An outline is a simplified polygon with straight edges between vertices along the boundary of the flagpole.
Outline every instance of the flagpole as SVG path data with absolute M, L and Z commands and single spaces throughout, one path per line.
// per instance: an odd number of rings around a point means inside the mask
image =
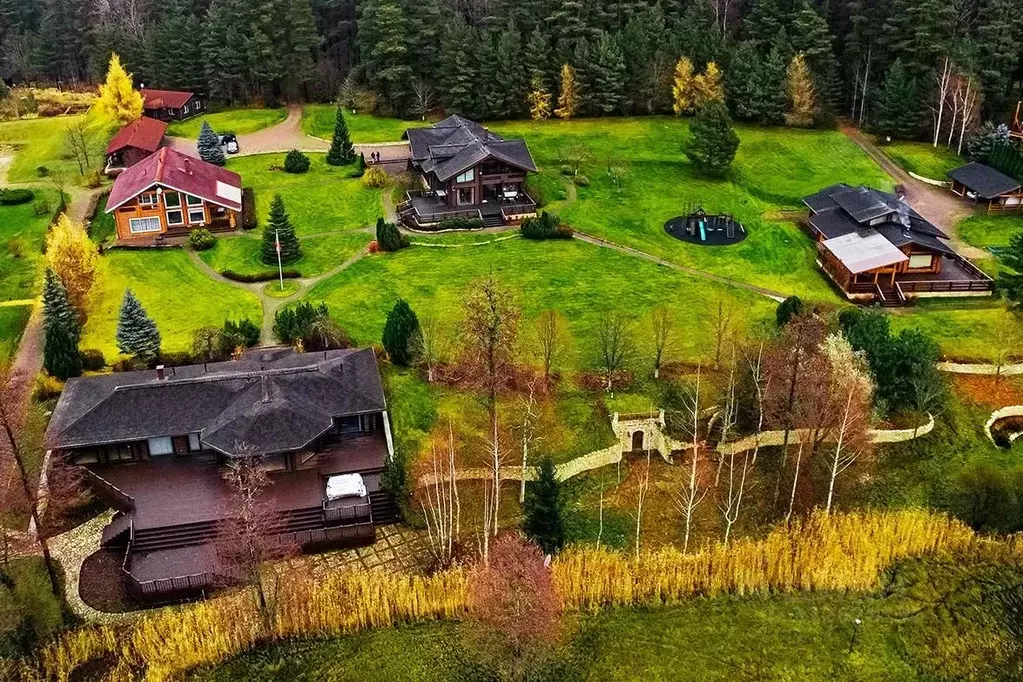
M 281 255 L 281 245 L 279 241 L 279 232 L 275 228 L 275 247 L 277 254 L 279 270 L 280 288 L 281 291 L 284 291 L 283 276 L 282 262 Z

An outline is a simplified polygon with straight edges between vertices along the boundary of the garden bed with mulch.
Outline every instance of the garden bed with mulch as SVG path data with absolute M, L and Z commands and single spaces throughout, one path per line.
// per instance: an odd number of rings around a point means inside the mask
M 101 549 L 86 558 L 82 564 L 79 581 L 79 594 L 83 601 L 92 608 L 109 613 L 119 613 L 133 611 L 143 607 L 131 599 L 126 590 L 121 575 L 121 566 L 123 559 L 123 552 L 109 549 Z

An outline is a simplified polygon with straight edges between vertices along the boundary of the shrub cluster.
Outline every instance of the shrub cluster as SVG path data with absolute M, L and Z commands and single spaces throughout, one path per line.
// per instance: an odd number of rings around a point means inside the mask
M 245 283 L 251 283 L 271 281 L 278 278 L 281 274 L 276 270 L 265 270 L 252 273 L 240 273 L 230 270 L 225 270 L 220 274 L 229 280 Z M 301 274 L 298 270 L 291 268 L 283 268 L 283 278 L 290 279 L 300 278 Z
M 34 194 L 31 189 L 17 188 L 15 189 L 0 189 L 0 205 L 14 205 L 26 203 L 33 200 Z
M 378 167 L 369 167 L 362 176 L 361 182 L 364 187 L 372 189 L 379 189 L 384 188 L 387 184 L 389 179 L 387 173 L 382 169 Z
M 34 399 L 38 401 L 45 401 L 59 397 L 64 387 L 64 382 L 57 378 L 41 372 L 36 379 L 33 394 Z
M 203 251 L 213 248 L 216 244 L 216 237 L 208 230 L 204 228 L 198 228 L 191 231 L 189 237 L 189 243 L 192 248 L 197 251 Z
M 80 352 L 82 360 L 82 366 L 85 371 L 98 371 L 103 369 L 106 365 L 106 360 L 101 350 L 97 349 L 85 349 Z
M 257 227 L 258 221 L 256 210 L 254 191 L 252 187 L 243 187 L 242 212 L 241 220 L 243 229 L 250 230 Z
M 391 252 L 396 251 L 409 246 L 409 240 L 398 228 L 395 224 L 385 221 L 383 217 L 379 217 L 376 226 L 376 240 L 378 245 L 381 250 Z
M 299 150 L 293 149 L 286 155 L 283 168 L 285 172 L 296 174 L 304 173 L 308 171 L 311 163 L 309 158 Z
M 192 354 L 181 354 L 186 356 L 184 364 L 219 361 L 229 359 L 237 349 L 254 347 L 259 341 L 261 332 L 259 327 L 249 319 L 243 319 L 238 321 L 226 320 L 221 328 L 211 327 L 205 327 L 198 330 L 193 337 Z M 171 361 L 163 364 L 172 365 Z
M 560 219 L 557 215 L 543 211 L 540 216 L 523 219 L 520 227 L 521 237 L 534 240 L 563 239 L 570 239 L 573 235 L 572 228 L 561 223 Z
M 320 303 L 317 307 L 307 302 L 279 310 L 275 315 L 273 333 L 280 342 L 310 351 L 326 350 L 340 348 L 346 348 L 352 345 L 347 333 L 330 317 L 326 304 Z
M 434 226 L 423 228 L 429 230 L 470 230 L 479 229 L 484 227 L 484 223 L 481 218 L 475 217 L 473 218 L 451 218 L 443 220 Z

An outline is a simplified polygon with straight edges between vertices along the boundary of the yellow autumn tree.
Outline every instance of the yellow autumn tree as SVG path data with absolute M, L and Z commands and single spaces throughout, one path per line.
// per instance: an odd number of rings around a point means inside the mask
M 693 79 L 695 106 L 698 108 L 710 102 L 725 102 L 725 95 L 722 72 L 713 60 L 707 63 L 703 73 L 698 75 Z
M 813 125 L 816 108 L 816 95 L 812 72 L 807 64 L 803 53 L 798 53 L 792 59 L 787 69 L 786 78 L 786 93 L 789 103 L 789 109 L 785 118 L 788 125 L 798 127 L 809 127 Z
M 676 115 L 692 113 L 695 107 L 694 90 L 694 71 L 692 63 L 687 57 L 681 57 L 675 65 L 672 88 L 673 102 L 673 110 Z
M 110 120 L 115 121 L 122 125 L 129 123 L 141 117 L 143 110 L 143 96 L 133 88 L 132 76 L 125 71 L 118 56 L 115 52 L 111 57 L 105 83 L 99 86 L 99 96 L 96 104 L 100 113 Z
M 579 105 L 579 96 L 575 74 L 575 70 L 567 63 L 562 66 L 561 73 L 561 85 L 557 103 L 558 105 L 554 112 L 557 117 L 564 119 L 571 118 L 576 115 Z
M 78 313 L 80 320 L 84 321 L 86 314 L 90 292 L 95 280 L 97 253 L 96 246 L 90 239 L 83 225 L 70 219 L 66 214 L 62 214 L 46 238 L 46 261 L 65 287 L 70 301 Z
M 551 114 L 551 94 L 547 91 L 539 77 L 536 76 L 532 79 L 530 91 L 527 97 L 529 103 L 531 118 L 534 120 L 545 120 L 549 118 Z

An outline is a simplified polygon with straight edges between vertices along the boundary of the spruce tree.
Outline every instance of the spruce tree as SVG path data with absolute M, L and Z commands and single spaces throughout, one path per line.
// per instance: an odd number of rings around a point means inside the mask
M 80 337 L 80 328 L 75 311 L 70 302 L 66 290 L 52 269 L 46 268 L 43 293 L 44 331 L 44 367 L 49 374 L 63 381 L 71 377 L 79 376 L 83 369 L 81 355 L 78 348 Z
M 520 118 L 529 112 L 527 105 L 531 79 L 522 58 L 522 34 L 512 25 L 501 34 L 497 41 L 495 63 L 501 65 L 501 86 L 496 93 L 501 97 L 500 109 L 497 113 L 498 118 Z
M 226 158 L 219 137 L 213 130 L 206 120 L 204 119 L 198 139 L 197 146 L 200 157 L 203 161 L 220 166 L 226 165 Z
M 750 40 L 738 44 L 734 52 L 725 77 L 726 98 L 731 105 L 730 109 L 735 118 L 745 121 L 759 121 L 763 113 L 763 103 L 761 89 L 762 82 L 761 69 L 762 59 L 758 53 L 755 44 Z
M 911 139 L 918 135 L 921 127 L 921 115 L 919 105 L 917 82 L 910 74 L 901 60 L 896 60 L 886 74 L 881 88 L 874 106 L 872 126 L 880 135 L 898 139 Z
M 555 466 L 548 455 L 542 459 L 537 468 L 537 478 L 533 483 L 527 486 L 524 507 L 525 517 L 523 523 L 523 532 L 531 539 L 547 554 L 553 554 L 559 551 L 565 543 L 563 500 L 561 493 L 561 484 L 557 478 Z
M 326 161 L 329 165 L 336 166 L 346 165 L 354 161 L 356 154 L 349 133 L 342 106 L 339 102 L 336 108 L 335 124 L 330 148 L 326 156 Z
M 400 231 L 394 223 L 387 222 L 383 217 L 379 217 L 376 226 L 376 241 L 381 250 L 388 252 L 394 252 L 408 246 L 408 240 Z
M 392 363 L 403 366 L 409 366 L 413 361 L 419 343 L 420 325 L 417 316 L 405 300 L 399 298 L 388 315 L 382 335 L 382 343 Z
M 543 90 L 550 92 L 555 81 L 552 77 L 553 71 L 550 46 L 546 37 L 538 27 L 531 34 L 524 53 L 520 57 L 523 61 L 530 81 L 535 87 L 538 81 Z
M 292 263 L 300 259 L 302 254 L 299 242 L 285 208 L 284 202 L 280 194 L 275 194 L 270 207 L 267 224 L 264 228 L 261 255 L 262 263 L 275 266 L 278 262 L 276 243 L 280 243 L 280 262 L 285 263 Z
M 606 34 L 602 34 L 597 46 L 597 55 L 593 65 L 593 80 L 591 90 L 591 102 L 595 113 L 602 114 L 620 113 L 625 87 L 625 62 L 621 49 L 616 41 Z
M 760 122 L 769 125 L 779 124 L 783 122 L 787 101 L 787 95 L 785 87 L 787 72 L 787 67 L 781 52 L 778 48 L 772 48 L 767 58 L 762 61 L 759 67 L 758 80 L 758 91 L 760 115 Z
M 129 289 L 125 293 L 120 310 L 119 320 L 116 332 L 116 342 L 121 353 L 129 355 L 139 360 L 147 362 L 156 358 L 160 354 L 161 338 L 158 329 L 141 304 Z
M 739 138 L 733 129 L 727 109 L 722 102 L 712 101 L 699 109 L 690 126 L 691 139 L 687 144 L 684 151 L 689 160 L 701 171 L 709 175 L 721 175 L 730 167 L 739 145 Z

